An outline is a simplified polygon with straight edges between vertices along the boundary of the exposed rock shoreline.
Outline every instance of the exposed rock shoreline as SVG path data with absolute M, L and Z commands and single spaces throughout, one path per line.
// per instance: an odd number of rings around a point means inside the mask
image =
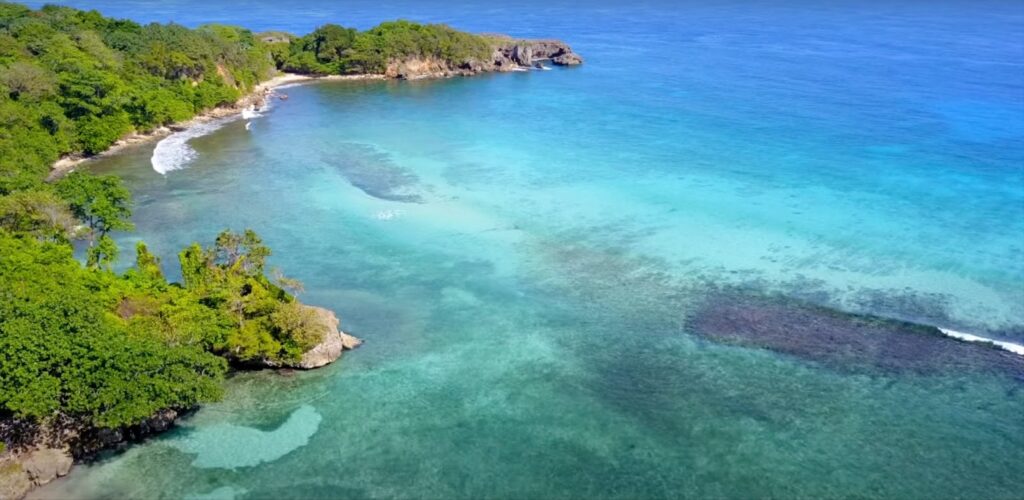
M 418 58 L 394 61 L 388 65 L 384 75 L 390 79 L 404 79 L 411 80 L 433 78 L 446 78 L 458 76 L 471 76 L 483 73 L 525 71 L 547 61 L 554 65 L 567 66 L 575 66 L 583 63 L 582 57 L 575 53 L 569 45 L 557 40 L 519 40 L 503 35 L 488 35 L 494 42 L 493 52 L 488 60 L 468 60 L 457 64 L 435 58 Z
M 350 335 L 339 329 L 340 321 L 332 311 L 324 308 L 312 306 L 304 306 L 313 312 L 324 333 L 322 341 L 304 354 L 299 361 L 292 363 L 277 363 L 269 361 L 264 361 L 255 367 L 280 368 L 288 368 L 308 370 L 325 366 L 337 360 L 342 354 L 344 350 L 350 350 L 362 345 L 362 340 Z
M 172 428 L 178 418 L 191 412 L 196 408 L 169 408 L 160 411 L 148 419 L 138 424 L 114 429 L 96 428 L 68 420 L 59 420 L 47 426 L 41 426 L 15 421 L 0 421 L 0 442 L 11 443 L 12 448 L 0 454 L 0 500 L 14 500 L 23 498 L 33 489 L 68 474 L 75 462 L 88 460 L 105 450 L 120 449 Z M 305 306 L 313 311 L 323 331 L 322 341 L 305 353 L 298 362 L 283 364 L 265 362 L 249 365 L 245 369 L 277 368 L 284 369 L 313 369 L 325 366 L 338 360 L 345 350 L 350 350 L 362 345 L 363 341 L 340 330 L 340 321 L 332 311 L 321 307 Z

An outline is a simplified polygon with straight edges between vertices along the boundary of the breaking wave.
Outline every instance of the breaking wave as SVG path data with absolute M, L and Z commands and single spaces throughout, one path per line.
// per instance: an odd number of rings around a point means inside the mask
M 171 171 L 183 169 L 198 157 L 198 153 L 188 144 L 191 140 L 211 133 L 219 129 L 236 117 L 231 117 L 196 125 L 179 132 L 174 133 L 160 141 L 156 146 L 151 157 L 151 163 L 154 170 L 161 174 L 166 174 Z
M 944 335 L 964 341 L 969 342 L 989 343 L 1003 349 L 1019 355 L 1024 356 L 1024 345 L 1014 343 L 1005 341 L 1001 341 L 979 336 L 973 334 L 942 328 L 938 328 Z

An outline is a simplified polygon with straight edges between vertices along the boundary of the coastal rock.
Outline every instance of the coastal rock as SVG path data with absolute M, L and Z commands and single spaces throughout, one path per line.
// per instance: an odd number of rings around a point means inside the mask
M 532 55 L 533 51 L 531 46 L 524 44 L 518 44 L 513 46 L 510 58 L 521 66 L 530 66 L 533 60 Z
M 361 340 L 340 331 L 339 326 L 340 322 L 334 313 L 329 310 L 320 307 L 306 306 L 315 312 L 317 320 L 323 329 L 323 340 L 312 349 L 304 353 L 300 361 L 289 367 L 303 369 L 312 369 L 324 366 L 337 360 L 345 349 L 352 349 L 361 345 Z
M 0 500 L 15 499 L 23 498 L 33 487 L 44 485 L 59 477 L 63 477 L 69 473 L 73 463 L 73 459 L 69 452 L 63 449 L 51 448 L 39 448 L 19 454 L 10 455 L 0 460 Z
M 347 334 L 344 332 L 339 332 L 342 340 L 342 345 L 345 350 L 351 350 L 356 348 L 362 345 L 362 340 L 354 336 Z
M 584 60 L 563 42 L 555 40 L 518 40 L 502 35 L 488 35 L 496 43 L 489 60 L 470 59 L 456 65 L 444 60 L 432 57 L 420 57 L 391 61 L 387 64 L 384 74 L 385 78 L 412 80 L 428 78 L 444 78 L 454 76 L 468 76 L 489 72 L 498 72 L 521 71 L 539 64 L 543 61 L 548 60 L 557 65 L 580 65 Z
M 494 37 L 505 41 L 497 44 L 493 58 L 493 63 L 497 71 L 512 70 L 518 67 L 528 67 L 537 61 L 549 60 L 558 65 L 576 65 L 584 63 L 582 57 L 575 53 L 570 46 L 563 42 L 556 40 L 516 40 L 506 37 Z
M 20 463 L 15 458 L 11 457 L 6 459 L 0 460 L 0 499 L 5 500 L 23 498 L 32 489 L 34 485 Z
M 552 63 L 558 65 L 570 66 L 579 65 L 583 63 L 582 58 L 577 54 L 571 52 L 562 54 L 552 58 Z
M 172 409 L 165 409 L 159 411 L 153 416 L 136 426 L 129 428 L 129 434 L 131 438 L 141 438 L 153 434 L 163 432 L 172 427 L 179 415 L 179 411 Z
M 48 483 L 54 479 L 67 475 L 73 465 L 73 458 L 67 451 L 53 448 L 43 448 L 31 452 L 21 460 L 22 467 L 32 482 L 37 485 L 42 485 Z
M 425 78 L 436 78 L 450 76 L 453 70 L 446 62 L 433 58 L 412 58 L 414 59 L 399 60 L 393 61 L 388 64 L 385 70 L 385 76 L 389 78 L 404 79 L 411 80 Z

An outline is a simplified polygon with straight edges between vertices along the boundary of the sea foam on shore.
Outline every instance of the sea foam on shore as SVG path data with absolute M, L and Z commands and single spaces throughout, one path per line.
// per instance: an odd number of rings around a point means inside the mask
M 231 116 L 195 125 L 174 133 L 161 140 L 154 149 L 151 159 L 152 168 L 158 173 L 163 174 L 184 168 L 198 157 L 198 153 L 189 145 L 189 141 L 216 131 L 228 123 L 238 118 L 238 116 Z

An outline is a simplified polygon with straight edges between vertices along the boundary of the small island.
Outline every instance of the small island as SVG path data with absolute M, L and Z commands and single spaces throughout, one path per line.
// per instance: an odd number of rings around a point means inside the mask
M 244 28 L 212 24 L 193 29 L 173 24 L 142 24 L 66 7 L 48 6 L 35 10 L 16 4 L 0 3 L 0 262 L 0 410 L 0 498 L 21 498 L 32 488 L 67 474 L 74 462 L 168 429 L 178 416 L 222 395 L 221 383 L 228 371 L 273 368 L 311 369 L 329 364 L 362 342 L 340 330 L 336 314 L 298 301 L 303 285 L 266 265 L 271 252 L 254 230 L 222 231 L 209 245 L 192 244 L 178 254 L 182 283 L 168 282 L 160 261 L 142 241 L 135 246 L 135 265 L 123 273 L 113 270 L 121 251 L 111 234 L 131 230 L 131 195 L 118 178 L 72 171 L 79 162 L 123 145 L 164 135 L 199 120 L 239 113 L 266 100 L 276 85 L 307 79 L 403 79 L 440 78 L 543 68 L 543 64 L 579 65 L 583 59 L 563 42 L 464 33 L 446 26 L 394 21 L 363 31 L 328 24 L 303 37 L 280 32 L 256 34 Z M 84 259 L 75 258 L 74 244 L 84 247 Z

